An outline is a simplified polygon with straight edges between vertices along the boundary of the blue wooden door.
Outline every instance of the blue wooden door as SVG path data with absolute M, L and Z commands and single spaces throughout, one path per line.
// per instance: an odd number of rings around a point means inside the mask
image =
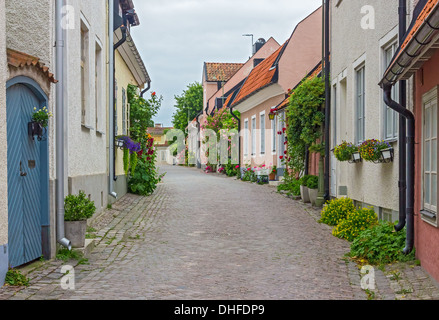
M 28 135 L 28 125 L 34 108 L 41 108 L 41 102 L 29 88 L 22 84 L 16 84 L 7 89 L 7 126 L 8 158 L 8 216 L 9 248 L 9 263 L 11 267 L 16 267 L 37 259 L 42 256 L 41 197 L 40 191 L 41 185 L 40 142 L 31 140 Z

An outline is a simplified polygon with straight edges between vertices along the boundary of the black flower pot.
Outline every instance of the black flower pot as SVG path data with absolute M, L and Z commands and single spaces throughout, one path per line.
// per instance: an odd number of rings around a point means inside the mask
M 39 142 L 43 140 L 44 128 L 41 123 L 33 121 L 32 121 L 28 123 L 28 134 L 31 138 L 34 141 L 36 136 Z

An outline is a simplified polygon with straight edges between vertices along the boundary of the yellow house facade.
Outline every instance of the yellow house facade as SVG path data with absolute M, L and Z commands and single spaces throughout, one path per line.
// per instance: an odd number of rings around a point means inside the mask
M 133 85 L 139 88 L 138 94 L 140 95 L 144 89 L 146 84 L 150 84 L 151 81 L 145 66 L 132 38 L 128 33 L 126 40 L 115 52 L 115 104 L 114 125 L 115 123 L 114 133 L 116 137 L 125 135 L 129 135 L 130 119 L 130 107 L 128 99 L 128 86 Z M 127 193 L 127 178 L 125 174 L 123 163 L 123 149 L 115 148 L 115 181 L 114 186 L 119 198 Z M 119 41 L 117 33 L 115 36 L 115 42 Z

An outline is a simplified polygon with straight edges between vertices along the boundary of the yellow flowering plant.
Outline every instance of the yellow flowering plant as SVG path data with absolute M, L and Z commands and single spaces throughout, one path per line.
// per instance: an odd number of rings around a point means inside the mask
M 332 234 L 337 237 L 343 239 L 347 240 L 351 242 L 363 231 L 369 228 L 378 224 L 378 218 L 376 212 L 371 208 L 361 208 L 363 209 L 358 209 L 351 212 L 347 215 L 346 219 L 343 220 L 333 229 Z
M 43 128 L 45 128 L 47 127 L 49 123 L 49 120 L 53 115 L 51 111 L 50 113 L 46 107 L 44 107 L 41 109 L 34 108 L 34 111 L 32 117 L 32 121 L 39 123 L 40 123 Z
M 339 198 L 327 202 L 321 213 L 321 218 L 318 222 L 326 224 L 330 226 L 336 226 L 342 221 L 347 218 L 348 214 L 353 211 L 355 211 L 355 207 L 352 199 L 348 198 Z

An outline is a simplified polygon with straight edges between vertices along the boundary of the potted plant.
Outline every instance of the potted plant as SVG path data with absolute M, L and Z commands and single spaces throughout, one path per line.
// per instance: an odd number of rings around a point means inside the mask
M 65 233 L 66 237 L 71 241 L 72 247 L 76 248 L 80 248 L 84 247 L 85 243 L 85 236 L 87 224 L 87 220 L 92 217 L 96 210 L 94 202 L 88 199 L 83 191 L 79 191 L 79 195 L 70 195 L 65 198 L 65 214 L 64 218 L 65 222 Z
M 317 176 L 309 176 L 309 178 L 307 180 L 307 185 L 309 198 L 312 205 L 315 205 L 318 193 L 318 189 L 319 177 Z
M 37 136 L 38 141 L 42 141 L 43 139 L 44 130 L 46 129 L 49 123 L 49 119 L 53 116 L 52 113 L 48 111 L 46 107 L 44 107 L 41 109 L 34 108 L 34 112 L 33 112 L 31 121 L 28 124 L 28 133 L 30 137 L 34 140 L 34 136 Z
M 277 167 L 275 166 L 274 165 L 269 175 L 269 180 L 271 181 L 275 181 L 276 179 L 277 171 Z
M 311 175 L 306 175 L 301 178 L 300 187 L 301 198 L 304 203 L 310 203 L 309 193 L 308 191 L 307 182 L 310 176 Z

